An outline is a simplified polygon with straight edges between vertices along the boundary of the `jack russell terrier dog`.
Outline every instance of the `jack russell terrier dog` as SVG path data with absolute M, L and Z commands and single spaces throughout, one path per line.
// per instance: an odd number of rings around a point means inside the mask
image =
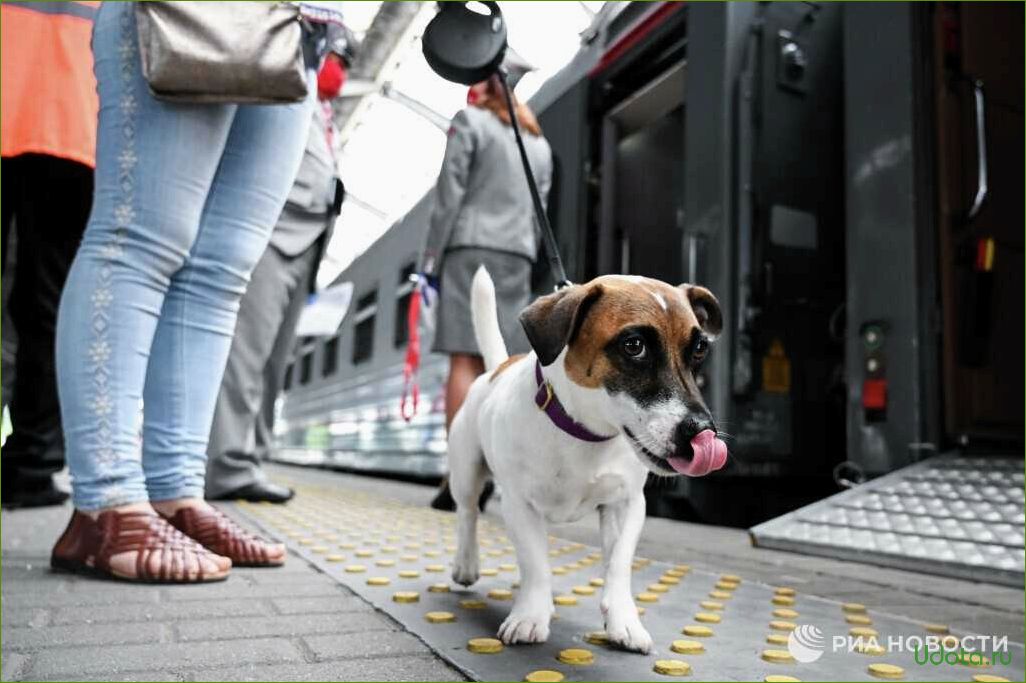
M 497 632 L 505 644 L 546 642 L 553 609 L 546 524 L 572 522 L 593 511 L 599 511 L 605 577 L 601 605 L 608 641 L 622 648 L 647 654 L 653 643 L 641 623 L 630 587 L 632 559 L 645 517 L 644 485 L 648 471 L 663 476 L 701 476 L 723 467 L 728 456 L 694 378 L 722 324 L 719 302 L 707 289 L 687 284 L 675 287 L 653 279 L 629 276 L 606 276 L 541 297 L 519 315 L 534 353 L 508 358 L 498 322 L 493 282 L 482 266 L 474 276 L 471 300 L 474 330 L 488 372 L 475 381 L 451 426 L 448 445 L 451 490 L 457 505 L 458 546 L 453 569 L 453 581 L 468 587 L 479 579 L 478 500 L 487 479 L 492 476 L 501 486 L 503 515 L 517 554 L 522 582 L 512 610 Z

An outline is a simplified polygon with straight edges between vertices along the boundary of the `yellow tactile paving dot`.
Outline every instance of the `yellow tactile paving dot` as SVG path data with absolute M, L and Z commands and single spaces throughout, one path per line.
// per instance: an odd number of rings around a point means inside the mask
M 362 573 L 366 571 L 366 566 L 359 564 L 353 564 L 345 566 L 344 571 L 347 573 Z
M 588 649 L 580 648 L 568 648 L 560 651 L 557 656 L 558 660 L 563 663 L 573 665 L 589 665 L 595 662 L 595 658 L 594 653 Z
M 772 604 L 782 606 L 791 606 L 795 604 L 795 600 L 793 597 L 785 595 L 774 595 L 771 600 Z
M 391 567 L 396 565 L 396 560 L 389 558 L 382 558 L 375 561 L 375 565 L 381 567 Z
M 325 560 L 329 562 L 335 563 L 345 561 L 346 557 L 345 555 L 334 554 L 326 555 Z
M 452 623 L 456 621 L 456 615 L 451 612 L 445 611 L 430 611 L 425 614 L 425 620 L 431 623 L 435 624 Z
M 724 581 L 720 581 L 715 584 L 715 588 L 719 590 L 732 591 L 738 587 L 738 583 Z
M 497 588 L 491 590 L 487 593 L 487 597 L 494 600 L 499 600 L 503 601 L 512 600 L 513 596 L 513 591 L 506 589 Z
M 733 594 L 728 591 L 718 590 L 714 590 L 708 593 L 708 597 L 718 600 L 728 600 L 732 598 Z
M 764 649 L 760 655 L 763 660 L 775 663 L 793 663 L 795 660 L 794 656 L 787 650 L 775 649 Z
M 607 632 L 602 631 L 594 631 L 584 634 L 584 641 L 593 645 L 606 646 L 610 645 Z
M 393 594 L 392 599 L 394 602 L 401 603 L 411 603 L 418 602 L 420 597 L 418 592 L 414 591 L 398 591 Z
M 685 635 L 696 637 L 711 637 L 714 635 L 714 631 L 710 627 L 698 624 L 691 624 L 684 626 L 681 632 Z
M 551 568 L 551 573 L 554 575 L 564 575 L 568 573 L 568 571 L 565 567 L 561 566 Z
M 776 674 L 778 675 L 771 674 L 764 677 L 763 680 L 767 683 L 793 683 L 797 682 L 800 683 L 801 679 L 792 676 Z
M 635 598 L 638 602 L 647 603 L 653 603 L 658 602 L 660 596 L 656 593 L 648 592 L 643 592 L 636 595 Z
M 603 587 L 605 582 L 603 578 L 599 577 L 596 577 L 589 580 L 589 585 L 596 587 Z
M 773 589 L 775 595 L 787 596 L 792 597 L 796 595 L 796 590 L 791 587 L 777 587 Z
M 662 584 L 669 585 L 678 585 L 680 582 L 680 578 L 665 574 L 659 578 L 658 582 Z
M 676 653 L 681 654 L 693 655 L 702 653 L 706 650 L 704 644 L 698 641 L 683 639 L 673 640 L 670 646 L 670 650 Z
M 565 679 L 564 673 L 554 670 L 547 670 L 543 669 L 530 672 L 524 676 L 524 681 L 531 683 L 559 683 Z
M 669 590 L 669 586 L 659 583 L 655 583 L 653 584 L 649 584 L 646 588 L 646 592 L 657 593 L 667 593 Z
M 867 611 L 865 605 L 858 603 L 843 603 L 841 606 L 842 611 L 846 613 L 864 613 Z
M 476 599 L 464 599 L 459 601 L 459 606 L 464 609 L 473 610 L 485 609 L 488 605 L 484 600 Z
M 572 592 L 577 595 L 584 596 L 590 596 L 596 594 L 596 589 L 594 586 L 586 585 L 579 585 L 572 588 Z
M 501 641 L 495 638 L 483 637 L 470 639 L 467 643 L 467 649 L 476 654 L 495 654 L 503 651 L 504 647 Z
M 424 570 L 427 572 L 434 573 L 444 572 L 446 570 L 446 566 L 441 564 L 429 564 L 424 566 Z
M 975 674 L 971 680 L 977 683 L 1008 683 L 1010 679 L 1000 676 L 988 674 Z
M 555 595 L 553 599 L 554 604 L 560 606 L 574 606 L 578 604 L 578 600 L 576 596 L 570 595 Z
M 928 633 L 941 635 L 945 635 L 949 633 L 949 628 L 946 624 L 930 623 L 926 623 L 922 626 Z
M 668 676 L 683 676 L 688 675 L 691 671 L 691 665 L 683 660 L 671 659 L 664 659 L 660 660 L 656 660 L 653 665 L 653 670 L 657 673 Z
M 490 568 L 480 568 L 480 575 L 484 577 L 493 577 L 498 575 L 499 571 L 497 568 L 493 568 L 489 567 Z
M 388 577 L 378 576 L 370 577 L 366 580 L 366 584 L 370 586 L 386 586 L 390 585 L 391 581 Z
M 720 623 L 722 619 L 721 615 L 709 612 L 699 612 L 694 615 L 695 620 L 702 623 Z
M 711 600 L 704 600 L 699 602 L 699 606 L 703 609 L 713 611 L 721 611 L 724 609 L 724 605 L 722 602 Z
M 782 645 L 786 646 L 788 643 L 789 637 L 781 633 L 772 633 L 767 635 L 765 639 L 766 643 L 774 645 Z
M 904 678 L 905 672 L 904 668 L 899 666 L 885 663 L 874 663 L 867 666 L 867 671 L 872 675 L 879 678 L 894 679 Z
M 773 616 L 781 619 L 785 619 L 792 620 L 798 617 L 799 613 L 792 609 L 784 608 L 773 609 L 772 614 Z
M 796 630 L 797 624 L 793 622 L 785 620 L 773 620 L 769 622 L 769 627 L 774 630 L 783 631 L 791 631 Z

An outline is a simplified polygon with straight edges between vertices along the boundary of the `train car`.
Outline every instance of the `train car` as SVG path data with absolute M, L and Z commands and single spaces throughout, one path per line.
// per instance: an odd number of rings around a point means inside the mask
M 654 483 L 648 499 L 652 513 L 740 526 L 754 524 L 938 454 L 981 455 L 976 471 L 987 472 L 1012 454 L 1021 463 L 1023 440 L 1023 179 L 1022 4 L 956 3 L 636 3 L 608 3 L 582 38 L 581 51 L 531 99 L 554 152 L 556 171 L 549 210 L 570 278 L 579 282 L 603 273 L 633 273 L 708 286 L 720 299 L 727 323 L 701 379 L 705 396 L 732 448 L 731 466 L 711 477 Z M 279 458 L 423 476 L 443 473 L 442 359 L 428 359 L 423 370 L 424 405 L 411 426 L 399 418 L 404 306 L 411 290 L 407 280 L 428 223 L 430 193 L 338 278 L 357 284 L 356 303 L 335 337 L 302 342 L 283 403 Z M 535 283 L 539 294 L 552 286 L 542 266 Z M 1017 497 L 1007 509 L 1022 524 L 1022 505 Z

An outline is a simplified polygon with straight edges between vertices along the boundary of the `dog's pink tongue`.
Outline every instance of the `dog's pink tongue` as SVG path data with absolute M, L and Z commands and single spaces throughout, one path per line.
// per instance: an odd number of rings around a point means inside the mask
M 679 457 L 670 457 L 666 460 L 677 472 L 692 477 L 703 476 L 724 466 L 727 458 L 727 448 L 725 443 L 716 437 L 715 431 L 705 430 L 695 436 L 691 441 L 693 456 L 690 461 Z

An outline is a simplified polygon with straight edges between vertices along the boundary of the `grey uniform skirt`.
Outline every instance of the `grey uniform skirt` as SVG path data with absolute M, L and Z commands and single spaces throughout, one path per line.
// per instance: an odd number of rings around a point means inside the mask
M 499 322 L 509 354 L 528 352 L 529 344 L 517 317 L 530 300 L 532 263 L 528 258 L 508 252 L 476 247 L 461 247 L 446 252 L 442 264 L 439 302 L 433 351 L 439 353 L 480 355 L 473 331 L 470 304 L 472 278 L 479 266 L 484 265 L 495 285 Z

